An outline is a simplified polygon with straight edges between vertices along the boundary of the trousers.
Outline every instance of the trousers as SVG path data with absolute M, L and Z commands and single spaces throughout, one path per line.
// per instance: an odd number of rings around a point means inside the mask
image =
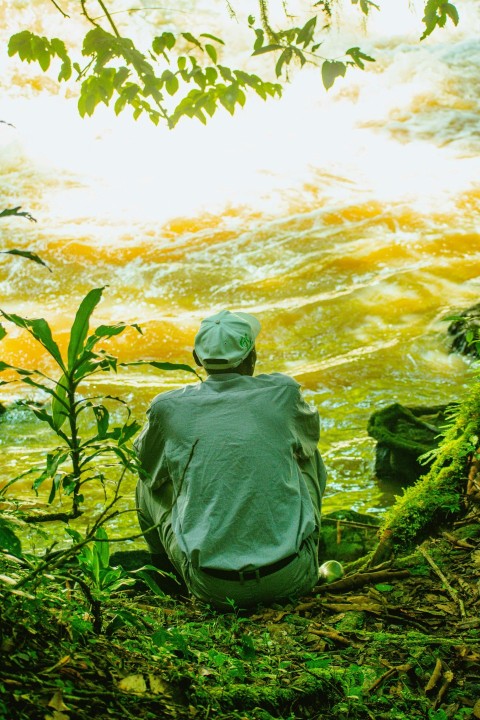
M 276 602 L 281 602 L 308 593 L 318 581 L 318 545 L 322 500 L 326 483 L 326 470 L 318 449 L 311 458 L 299 461 L 299 465 L 313 504 L 316 523 L 315 531 L 303 543 L 298 553 L 289 564 L 270 574 L 249 579 L 223 579 L 211 576 L 199 568 L 195 568 L 180 548 L 172 526 L 172 491 L 167 485 L 156 491 L 149 489 L 140 479 L 136 488 L 136 502 L 139 524 L 152 555 L 169 560 L 188 588 L 196 597 L 221 609 L 231 608 L 233 602 L 238 608 L 246 608 L 261 604 L 266 605 Z

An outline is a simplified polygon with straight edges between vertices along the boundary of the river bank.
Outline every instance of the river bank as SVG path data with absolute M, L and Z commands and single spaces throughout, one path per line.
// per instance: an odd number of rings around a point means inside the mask
M 480 591 L 480 531 L 477 517 L 472 515 L 441 529 L 435 537 L 424 542 L 414 554 L 396 558 L 395 562 L 362 572 L 347 569 L 346 577 L 335 585 L 319 586 L 308 596 L 293 604 L 246 613 L 221 614 L 192 598 L 153 595 L 147 588 L 114 592 L 100 603 L 101 631 L 93 631 L 94 617 L 80 590 L 61 577 L 36 589 L 6 596 L 1 617 L 3 662 L 0 690 L 3 716 L 20 720 L 89 720 L 93 717 L 142 720 L 188 718 L 230 720 L 301 720 L 315 718 L 342 720 L 466 720 L 480 717 Z M 4 559 L 2 572 L 18 577 L 29 571 Z

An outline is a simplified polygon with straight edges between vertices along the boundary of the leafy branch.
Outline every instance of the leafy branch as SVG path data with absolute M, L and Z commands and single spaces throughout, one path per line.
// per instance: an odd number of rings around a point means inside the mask
M 135 119 L 145 113 L 155 125 L 162 121 L 172 129 L 182 117 L 196 118 L 205 124 L 221 106 L 231 114 L 244 105 L 248 94 L 253 92 L 264 100 L 270 97 L 281 96 L 283 84 L 269 82 L 256 75 L 220 63 L 219 51 L 225 49 L 223 40 L 206 32 L 196 36 L 188 30 L 176 34 L 166 31 L 155 37 L 148 48 L 140 48 L 129 38 L 122 35 L 105 0 L 95 0 L 102 11 L 101 18 L 94 18 L 87 9 L 87 0 L 80 0 L 80 13 L 92 27 L 85 35 L 80 57 L 74 59 L 61 38 L 46 38 L 27 30 L 11 35 L 8 47 L 9 56 L 17 55 L 23 62 L 36 62 L 45 73 L 54 61 L 60 61 L 58 81 L 70 81 L 74 70 L 80 87 L 78 107 L 81 116 L 91 116 L 100 104 L 112 105 L 116 114 L 130 107 Z M 269 0 L 259 0 L 260 27 L 256 27 L 255 17 L 249 16 L 248 23 L 255 33 L 252 56 L 274 53 L 276 78 L 281 78 L 294 63 L 302 67 L 308 62 L 320 66 L 323 85 L 328 90 L 339 76 L 344 76 L 349 66 L 364 70 L 366 63 L 375 62 L 373 58 L 356 46 L 347 49 L 342 58 L 326 58 L 317 53 L 323 41 L 317 27 L 318 17 L 326 19 L 321 29 L 322 34 L 329 29 L 334 0 L 320 0 L 312 5 L 318 9 L 303 26 L 277 30 L 273 28 L 268 16 Z M 446 0 L 427 0 L 425 7 L 423 40 L 437 27 L 444 27 L 449 17 L 455 25 L 459 22 L 456 6 Z M 379 5 L 371 0 L 350 0 L 366 17 L 372 9 L 380 10 Z M 65 18 L 69 17 L 55 0 L 50 0 Z M 99 23 L 103 18 L 106 28 Z

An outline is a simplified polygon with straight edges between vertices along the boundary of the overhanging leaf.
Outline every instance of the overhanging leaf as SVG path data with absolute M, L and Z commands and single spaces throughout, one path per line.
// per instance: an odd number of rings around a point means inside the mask
M 331 61 L 325 60 L 322 66 L 322 79 L 324 86 L 326 90 L 330 89 L 333 85 L 336 78 L 340 76 L 344 77 L 346 70 L 346 66 L 344 63 L 337 61 Z
M 51 272 L 52 272 L 51 268 L 35 253 L 28 251 L 24 251 L 16 249 L 11 249 L 13 250 L 2 251 L 1 250 L 2 254 L 8 254 L 23 257 L 32 260 L 32 261 L 45 267 Z

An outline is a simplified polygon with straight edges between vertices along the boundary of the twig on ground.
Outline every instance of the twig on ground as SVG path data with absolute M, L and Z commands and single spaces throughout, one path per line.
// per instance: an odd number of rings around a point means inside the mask
M 315 590 L 317 593 L 328 592 L 341 592 L 358 588 L 370 583 L 375 583 L 402 578 L 410 576 L 410 570 L 398 570 L 390 571 L 378 571 L 361 573 L 357 573 L 351 576 L 343 578 L 335 582 L 329 584 L 316 586 Z
M 419 546 L 418 549 L 423 556 L 441 580 L 450 596 L 459 607 L 460 613 L 462 618 L 466 618 L 466 614 L 463 602 L 461 598 L 459 597 L 457 592 L 450 584 L 446 577 L 440 569 L 433 559 L 429 554 L 423 547 Z
M 411 664 L 407 663 L 391 668 L 378 678 L 374 682 L 370 687 L 365 689 L 365 693 L 370 693 L 378 687 L 387 679 L 396 673 L 407 672 L 412 668 Z

